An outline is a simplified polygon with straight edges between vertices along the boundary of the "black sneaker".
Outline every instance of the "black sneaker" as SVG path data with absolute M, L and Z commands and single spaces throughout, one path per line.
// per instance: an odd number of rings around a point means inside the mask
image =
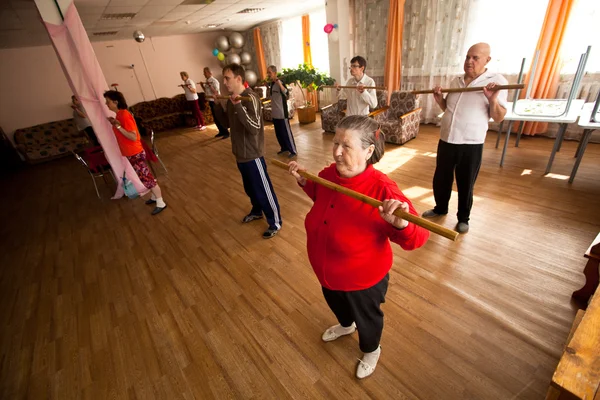
M 278 152 L 277 151 L 277 155 L 280 155 L 285 153 L 289 151 L 285 150 L 282 150 Z
M 152 210 L 151 215 L 155 215 L 160 213 L 161 212 L 168 207 L 167 206 L 166 204 L 164 207 L 155 207 L 153 211 Z
M 288 155 L 288 159 L 289 157 L 290 159 L 295 157 L 298 155 L 295 153 L 291 153 Z
M 278 233 L 279 229 L 275 228 L 268 228 L 262 235 L 263 239 L 268 239 L 272 238 Z
M 262 213 L 261 215 L 248 214 L 243 218 L 242 223 L 247 223 L 251 222 L 255 220 L 258 220 L 263 218 L 263 217 Z
M 219 133 L 215 135 L 215 138 L 221 137 L 225 136 L 225 134 L 221 132 L 219 132 Z
M 222 138 L 223 140 L 228 138 L 231 136 L 228 134 L 226 134 L 222 136 Z
M 145 204 L 148 205 L 155 204 L 156 202 L 157 201 L 153 199 L 149 199 L 145 201 Z

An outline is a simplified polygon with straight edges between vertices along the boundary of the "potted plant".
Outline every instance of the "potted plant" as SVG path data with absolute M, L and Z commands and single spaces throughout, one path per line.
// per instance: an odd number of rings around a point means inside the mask
M 286 85 L 294 83 L 304 89 L 309 93 L 320 90 L 322 90 L 321 86 L 326 85 L 332 85 L 336 82 L 325 73 L 318 72 L 316 69 L 306 64 L 302 64 L 295 68 L 284 68 L 278 76 Z M 304 105 L 297 109 L 299 121 L 301 123 L 310 123 L 316 121 L 316 107 L 311 102 L 307 100 L 303 89 L 302 92 Z

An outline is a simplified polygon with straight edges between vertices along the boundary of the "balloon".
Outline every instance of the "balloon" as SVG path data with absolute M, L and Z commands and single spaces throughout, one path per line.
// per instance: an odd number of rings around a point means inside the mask
M 133 33 L 133 35 L 134 39 L 138 42 L 140 43 L 144 41 L 145 39 L 145 35 L 140 31 L 138 30 Z
M 215 41 L 215 46 L 219 51 L 223 52 L 229 50 L 230 46 L 229 42 L 226 36 L 219 36 Z
M 227 56 L 227 62 L 230 64 L 240 64 L 241 62 L 241 58 L 238 54 L 234 53 L 232 53 Z
M 250 54 L 250 53 L 247 52 L 245 51 L 240 54 L 241 62 L 242 64 L 246 65 L 251 63 L 252 58 Z
M 220 52 L 221 53 L 218 53 L 217 57 L 219 61 L 223 61 L 225 59 L 225 55 L 224 54 Z
M 229 41 L 232 47 L 235 48 L 239 49 L 243 47 L 244 43 L 244 38 L 240 33 L 236 32 L 233 32 L 229 37 Z
M 339 38 L 339 34 L 337 30 L 334 30 L 329 36 L 330 40 L 333 42 L 338 42 Z
M 324 32 L 328 34 L 329 34 L 333 31 L 334 27 L 332 24 L 329 23 L 324 26 Z
M 251 86 L 255 85 L 257 83 L 258 79 L 258 77 L 254 71 L 250 70 L 246 70 L 245 73 L 246 82 Z
M 227 60 L 222 59 L 224 60 L 219 60 L 221 66 L 224 67 L 228 65 L 229 64 L 225 61 Z
M 337 29 L 338 28 L 338 24 L 336 23 L 337 24 L 333 24 L 334 29 Z
M 212 52 L 213 56 L 218 56 L 219 52 L 219 51 L 216 47 Z

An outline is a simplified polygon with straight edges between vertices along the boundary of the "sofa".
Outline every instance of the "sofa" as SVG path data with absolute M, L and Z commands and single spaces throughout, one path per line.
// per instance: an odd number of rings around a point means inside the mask
M 144 125 L 147 129 L 151 129 L 155 132 L 159 132 L 182 127 L 192 127 L 196 125 L 196 121 L 193 115 L 190 105 L 185 98 L 184 93 L 171 98 L 164 97 L 149 101 L 140 102 L 128 108 L 136 118 L 142 121 Z M 209 106 L 202 92 L 199 99 L 200 108 L 203 113 L 206 125 L 212 124 L 214 120 Z
M 347 106 L 347 100 L 341 99 L 337 102 L 324 107 L 321 110 L 321 119 L 322 129 L 326 132 L 335 133 L 337 125 L 345 115 L 345 113 Z M 374 109 L 370 109 L 370 113 L 369 116 L 372 116 L 376 111 L 386 107 L 388 94 L 387 90 L 376 90 L 377 105 Z
M 66 155 L 71 155 L 71 151 L 75 151 L 83 149 L 90 145 L 84 134 L 78 130 L 73 119 L 67 119 L 65 120 L 55 121 L 21 129 L 16 130 L 14 134 L 14 140 L 17 149 L 23 156 L 28 163 L 32 164 L 39 163 L 62 157 Z

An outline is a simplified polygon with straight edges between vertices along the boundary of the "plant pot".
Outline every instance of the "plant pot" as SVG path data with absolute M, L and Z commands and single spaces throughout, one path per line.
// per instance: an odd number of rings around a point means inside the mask
M 303 124 L 311 123 L 316 121 L 316 108 L 313 106 L 302 106 L 297 108 L 299 122 Z

